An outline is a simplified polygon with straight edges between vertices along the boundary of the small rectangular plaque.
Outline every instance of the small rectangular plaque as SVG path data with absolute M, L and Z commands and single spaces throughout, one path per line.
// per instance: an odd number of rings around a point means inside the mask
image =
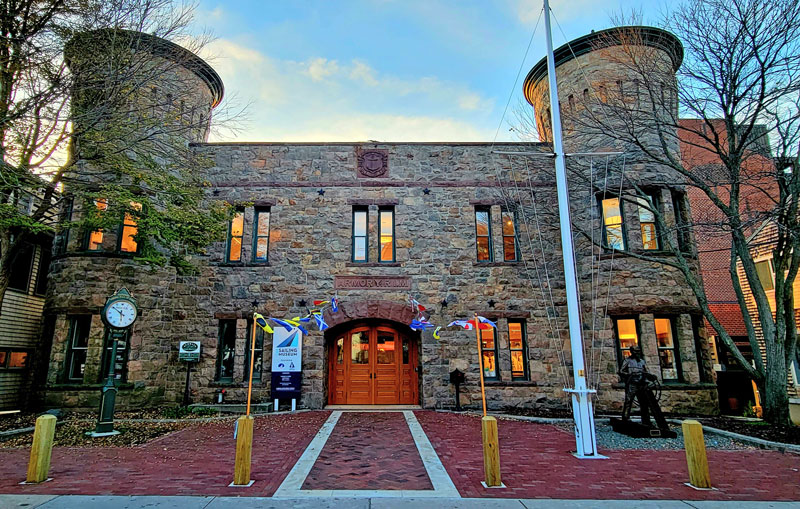
M 411 280 L 409 276 L 335 276 L 334 285 L 334 289 L 376 289 L 374 290 L 388 289 L 411 290 Z

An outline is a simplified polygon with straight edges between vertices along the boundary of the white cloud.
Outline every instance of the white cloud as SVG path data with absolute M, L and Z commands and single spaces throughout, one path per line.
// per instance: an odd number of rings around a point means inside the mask
M 484 124 L 494 108 L 494 101 L 463 84 L 443 81 L 434 76 L 412 77 L 399 77 L 383 74 L 361 59 L 344 62 L 315 56 L 304 61 L 279 60 L 230 40 L 220 39 L 208 46 L 203 55 L 213 57 L 210 62 L 220 75 L 226 87 L 226 96 L 236 95 L 251 104 L 248 116 L 251 120 L 244 130 L 225 138 L 253 141 L 345 141 L 374 139 L 388 141 L 472 141 L 492 139 L 494 133 L 475 127 Z
M 550 5 L 553 17 L 561 23 L 576 18 L 588 16 L 596 17 L 598 4 L 597 0 L 551 0 Z M 515 9 L 519 20 L 524 24 L 529 25 L 534 25 L 539 17 L 543 9 L 543 4 L 541 0 L 513 0 Z M 543 27 L 543 22 L 541 22 L 539 27 Z M 554 32 L 558 28 L 554 26 Z

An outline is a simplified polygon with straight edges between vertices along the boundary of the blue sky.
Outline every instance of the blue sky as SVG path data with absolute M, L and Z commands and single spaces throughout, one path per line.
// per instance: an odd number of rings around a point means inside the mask
M 541 9 L 541 0 L 485 0 L 261 1 L 201 0 L 196 17 L 197 26 L 209 28 L 217 38 L 202 53 L 224 80 L 227 98 L 235 105 L 248 105 L 246 122 L 240 132 L 214 132 L 211 141 L 492 141 Z M 646 22 L 657 23 L 660 10 L 655 0 L 551 0 L 552 9 L 568 40 L 610 25 L 610 15 L 621 10 L 642 9 Z M 517 140 L 509 126 L 514 124 L 513 110 L 522 107 L 521 83 L 514 86 L 511 105 L 497 139 Z M 520 79 L 545 53 L 543 22 L 540 22 Z M 557 47 L 567 41 L 554 23 L 554 42 Z

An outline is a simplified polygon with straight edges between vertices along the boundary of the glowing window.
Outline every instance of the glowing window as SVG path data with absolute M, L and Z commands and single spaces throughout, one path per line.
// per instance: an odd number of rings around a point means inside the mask
M 602 200 L 602 208 L 605 237 L 605 244 L 607 248 L 618 250 L 624 250 L 625 246 L 622 211 L 619 198 L 608 198 Z

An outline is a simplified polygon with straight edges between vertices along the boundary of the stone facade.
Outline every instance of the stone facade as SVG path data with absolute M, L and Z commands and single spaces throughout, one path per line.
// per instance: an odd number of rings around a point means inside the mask
M 286 318 L 306 313 L 305 303 L 339 294 L 340 312 L 325 314 L 332 328 L 360 320 L 389 320 L 420 343 L 419 404 L 426 408 L 453 408 L 454 390 L 448 375 L 456 367 L 468 374 L 460 396 L 465 407 L 481 406 L 475 331 L 445 329 L 437 341 L 430 330 L 417 334 L 407 329 L 413 314 L 407 300 L 409 294 L 429 309 L 432 322 L 441 325 L 478 314 L 496 320 L 499 380 L 486 383 L 489 408 L 568 408 L 563 388 L 572 384 L 562 265 L 557 223 L 553 216 L 556 200 L 550 157 L 519 158 L 497 152 L 549 152 L 548 144 L 438 143 L 194 143 L 194 153 L 213 162 L 205 174 L 208 201 L 226 200 L 244 211 L 241 262 L 228 262 L 225 241 L 209 247 L 207 255 L 192 259 L 199 272 L 194 276 L 179 276 L 172 268 L 146 267 L 123 255 L 82 253 L 77 242 L 52 264 L 47 313 L 56 318 L 47 397 L 48 404 L 91 408 L 95 404 L 104 330 L 98 315 L 106 298 L 123 285 L 138 299 L 141 311 L 128 346 L 127 376 L 117 401 L 122 407 L 181 402 L 186 369 L 177 354 L 179 340 L 201 340 L 203 354 L 192 375 L 192 399 L 210 403 L 223 388 L 229 401 L 246 398 L 245 356 L 250 313 Z M 617 379 L 618 352 L 613 319 L 635 315 L 640 327 L 640 338 L 650 369 L 660 376 L 653 317 L 666 315 L 674 321 L 682 367 L 681 383 L 665 385 L 662 401 L 668 411 L 715 413 L 717 391 L 705 381 L 710 369 L 694 297 L 677 272 L 656 263 L 599 250 L 585 241 L 576 246 L 581 287 L 590 382 L 598 388 L 597 407 L 600 411 L 620 408 L 624 389 Z M 328 334 L 313 329 L 304 339 L 301 407 L 320 408 L 328 403 Z M 64 380 L 70 321 L 76 315 L 92 315 L 84 383 Z M 220 321 L 236 320 L 233 382 L 217 382 Z M 528 380 L 512 380 L 508 320 L 524 321 Z M 573 220 L 588 232 L 601 229 L 593 194 L 577 185 L 571 191 Z M 378 260 L 378 209 L 387 207 L 394 208 L 395 261 L 381 264 Z M 352 261 L 352 216 L 354 206 L 368 209 L 368 263 Z M 391 276 L 407 280 L 410 288 L 336 288 L 335 279 L 344 276 Z M 493 261 L 477 262 L 475 207 L 490 211 Z M 270 210 L 268 263 L 254 261 L 254 211 Z M 518 261 L 503 261 L 502 210 L 512 210 L 516 216 Z M 389 169 L 374 177 L 359 172 L 359 154 L 376 149 L 386 155 Z M 263 378 L 254 384 L 254 401 L 270 401 L 270 336 L 264 343 Z M 633 163 L 629 175 L 642 180 L 658 181 L 660 169 Z M 627 231 L 632 245 L 639 233 L 634 210 Z

